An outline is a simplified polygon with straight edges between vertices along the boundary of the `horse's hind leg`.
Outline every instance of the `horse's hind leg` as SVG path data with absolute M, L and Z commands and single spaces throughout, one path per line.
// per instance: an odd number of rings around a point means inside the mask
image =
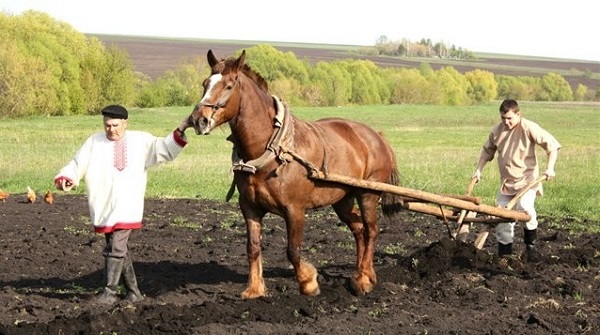
M 354 197 L 347 197 L 332 206 L 339 219 L 347 225 L 354 237 L 356 248 L 356 268 L 359 268 L 362 261 L 365 248 L 364 237 L 364 227 L 360 213 L 360 212 L 354 205 Z
M 379 231 L 377 219 L 378 214 L 377 209 L 379 205 L 379 194 L 365 193 L 360 196 L 359 205 L 362 217 L 362 220 L 365 224 L 364 234 L 365 244 L 365 248 L 362 261 L 359 266 L 355 275 L 355 288 L 357 292 L 368 293 L 372 291 L 377 282 L 377 277 L 374 269 L 373 258 L 379 234 Z
M 375 286 L 377 282 L 376 274 L 373 267 L 373 256 L 378 236 L 377 215 L 378 195 L 370 194 L 362 194 L 359 202 L 360 210 L 355 207 L 353 198 L 345 199 L 333 206 L 339 218 L 348 225 L 355 239 L 357 256 L 356 269 L 352 281 L 353 288 L 357 294 L 365 294 L 371 292 Z
M 301 260 L 301 250 L 303 237 L 305 218 L 305 210 L 295 209 L 288 207 L 288 212 L 285 219 L 287 227 L 287 235 L 288 239 L 287 254 L 288 259 L 292 264 L 294 268 L 297 280 L 298 280 L 300 293 L 305 295 L 316 296 L 320 294 L 320 289 L 317 279 L 318 273 L 315 267 L 310 263 Z

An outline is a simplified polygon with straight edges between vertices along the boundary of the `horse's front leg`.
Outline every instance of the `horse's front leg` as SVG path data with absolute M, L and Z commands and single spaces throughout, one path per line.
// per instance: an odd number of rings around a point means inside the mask
M 247 287 L 242 293 L 242 298 L 247 299 L 251 299 L 265 296 L 266 292 L 266 289 L 263 276 L 262 263 L 261 241 L 262 219 L 265 213 L 257 213 L 252 210 L 251 206 L 244 206 L 242 200 L 240 200 L 240 205 L 246 222 L 247 234 L 247 255 L 249 267 L 248 283 Z
M 294 268 L 297 280 L 298 280 L 300 293 L 305 295 L 316 296 L 320 294 L 320 289 L 317 279 L 318 273 L 316 269 L 312 264 L 301 259 L 301 252 L 305 219 L 305 210 L 293 210 L 289 208 L 288 209 L 287 217 L 285 218 L 287 227 L 287 235 L 288 239 L 287 254 L 288 259 L 292 264 Z

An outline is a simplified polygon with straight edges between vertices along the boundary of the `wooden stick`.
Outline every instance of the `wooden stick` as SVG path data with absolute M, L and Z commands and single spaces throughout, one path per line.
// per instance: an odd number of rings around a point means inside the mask
M 436 194 L 438 195 L 457 199 L 465 201 L 471 202 L 478 205 L 482 203 L 481 197 L 476 197 L 464 195 L 441 194 L 440 194 Z M 422 199 L 413 198 L 404 196 L 401 196 L 402 200 L 406 202 L 429 202 Z
M 431 215 L 441 218 L 445 216 L 446 217 L 451 217 L 455 214 L 452 210 L 441 208 L 431 205 L 422 203 L 412 202 L 404 203 L 404 208 L 413 211 Z
M 542 175 L 536 179 L 536 180 L 529 184 L 515 195 L 509 202 L 505 207 L 507 209 L 512 210 L 514 206 L 515 206 L 525 193 L 541 182 L 547 179 L 547 175 Z M 476 248 L 481 250 L 489 234 L 489 230 L 491 229 L 490 225 L 487 225 L 484 231 L 479 234 L 474 243 Z
M 448 197 L 465 201 L 471 202 L 478 205 L 482 203 L 482 201 L 481 197 L 475 197 L 468 195 L 461 195 L 443 194 L 439 194 L 437 195 Z
M 457 221 L 458 227 L 457 231 L 454 236 L 459 240 L 466 242 L 467 237 L 469 233 L 469 226 L 462 223 L 467 215 L 467 211 L 463 209 L 460 213 L 459 217 Z M 467 188 L 466 196 L 470 197 L 472 193 L 474 187 L 478 180 L 476 177 L 472 177 L 472 178 Z M 469 211 L 469 216 L 476 217 L 476 213 Z
M 479 233 L 475 241 L 474 242 L 474 246 L 479 250 L 481 250 L 482 249 L 489 234 L 490 228 L 489 226 L 486 226 L 486 230 L 483 231 Z
M 475 185 L 478 181 L 477 177 L 472 177 L 469 184 L 467 188 L 466 194 L 467 196 L 471 196 L 473 190 Z
M 459 215 L 454 215 L 454 212 L 451 210 L 428 204 L 411 202 L 412 203 L 405 203 L 403 207 L 408 210 L 425 214 L 432 215 L 438 218 L 443 219 L 445 218 L 449 221 L 456 221 L 459 219 Z M 511 222 L 514 220 L 498 217 L 490 218 L 482 217 L 478 218 L 474 216 L 468 216 L 468 215 L 463 218 L 463 223 L 474 223 L 495 224 L 505 222 Z
M 482 204 L 477 205 L 471 202 L 438 195 L 436 194 L 402 187 L 379 182 L 358 179 L 330 173 L 326 174 L 320 171 L 312 174 L 310 178 L 353 186 L 372 190 L 381 191 L 423 200 L 440 205 L 449 206 L 508 219 L 512 219 L 512 221 L 529 221 L 531 216 L 524 211 L 518 211 L 508 210 L 500 207 L 496 207 Z
M 539 177 L 536 180 L 529 184 L 515 195 L 505 207 L 505 208 L 510 210 L 513 209 L 526 192 L 527 192 L 541 182 L 547 179 L 547 175 L 543 175 Z

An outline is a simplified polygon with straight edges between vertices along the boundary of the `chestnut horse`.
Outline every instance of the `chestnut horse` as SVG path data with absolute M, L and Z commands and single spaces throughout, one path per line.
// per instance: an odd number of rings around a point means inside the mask
M 293 266 L 301 294 L 314 296 L 320 293 L 315 266 L 300 258 L 306 210 L 331 205 L 340 220 L 347 224 L 355 239 L 357 260 L 351 285 L 358 295 L 372 291 L 377 281 L 373 265 L 373 257 L 378 236 L 377 209 L 380 202 L 385 215 L 389 216 L 399 209 L 401 199 L 394 195 L 356 187 L 311 179 L 309 174 L 316 169 L 355 178 L 398 185 L 399 178 L 393 150 L 380 134 L 364 124 L 339 118 L 328 118 L 309 123 L 297 119 L 280 100 L 269 93 L 266 81 L 245 63 L 245 49 L 239 57 L 217 60 L 210 49 L 207 57 L 212 72 L 203 83 L 204 95 L 189 117 L 197 135 L 209 133 L 221 124 L 228 123 L 231 130 L 229 138 L 234 144 L 234 182 L 239 192 L 239 205 L 247 227 L 247 254 L 249 265 L 248 286 L 242 294 L 242 298 L 257 298 L 267 294 L 263 277 L 261 247 L 261 228 L 263 217 L 269 212 L 280 216 L 285 220 L 287 231 L 287 257 Z

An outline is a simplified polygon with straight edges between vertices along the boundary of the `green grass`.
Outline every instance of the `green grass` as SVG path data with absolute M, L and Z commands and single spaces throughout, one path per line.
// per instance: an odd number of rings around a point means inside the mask
M 303 120 L 312 120 L 329 116 L 340 116 L 364 122 L 385 134 L 396 152 L 404 186 L 430 192 L 457 194 L 464 193 L 477 162 L 480 148 L 492 126 L 499 121 L 498 101 L 486 105 L 461 107 L 406 105 L 309 108 L 292 108 L 294 115 Z M 520 105 L 525 116 L 537 122 L 556 136 L 563 146 L 556 167 L 557 177 L 553 182 L 544 182 L 545 196 L 537 200 L 538 215 L 559 219 L 567 219 L 579 228 L 597 230 L 596 226 L 584 227 L 590 220 L 600 225 L 600 140 L 597 133 L 600 128 L 600 105 L 585 105 L 558 103 L 535 103 L 524 102 Z M 0 120 L 0 189 L 15 194 L 25 194 L 28 185 L 40 193 L 53 188 L 53 178 L 60 168 L 67 163 L 89 135 L 102 129 L 101 116 L 71 116 L 67 117 L 38 117 L 15 120 Z M 230 162 L 231 144 L 225 140 L 230 130 L 223 125 L 208 136 L 197 136 L 188 130 L 189 144 L 175 161 L 150 169 L 147 197 L 182 198 L 194 198 L 223 200 L 231 182 Z M 191 110 L 191 106 L 177 108 L 131 109 L 129 129 L 144 130 L 160 136 L 167 135 Z M 493 204 L 498 184 L 497 164 L 495 160 L 485 167 L 482 181 L 474 188 L 474 195 L 482 197 L 485 204 Z M 545 153 L 539 151 L 543 167 L 545 167 Z M 84 186 L 72 191 L 84 195 Z

